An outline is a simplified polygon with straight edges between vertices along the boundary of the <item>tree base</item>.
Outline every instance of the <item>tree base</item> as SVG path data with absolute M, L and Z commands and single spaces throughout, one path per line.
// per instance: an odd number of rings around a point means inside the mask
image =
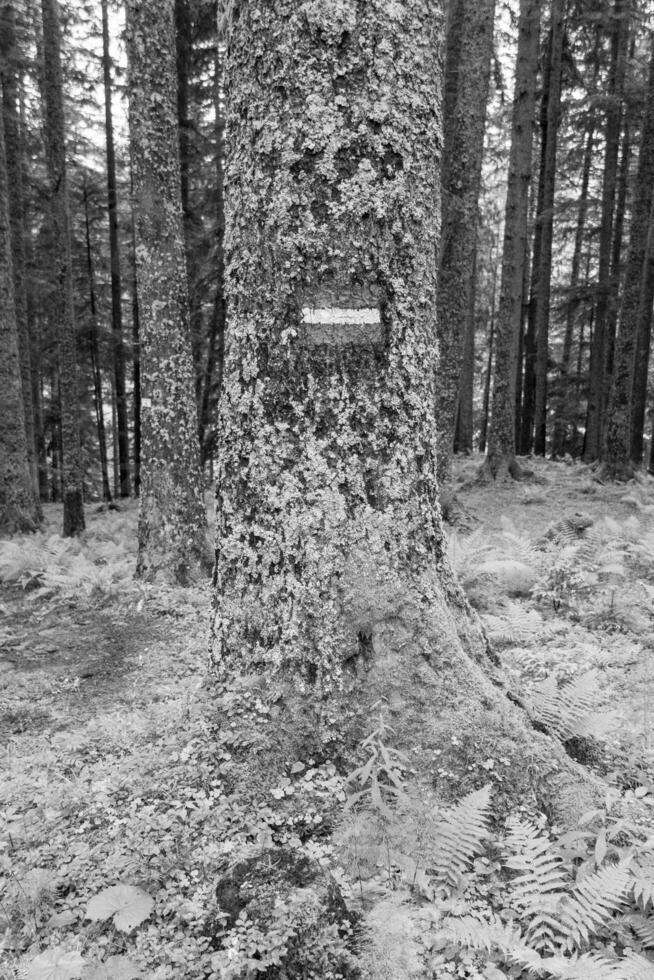
M 478 482 L 482 483 L 515 481 L 520 482 L 534 478 L 534 472 L 519 465 L 514 454 L 507 455 L 501 454 L 488 454 L 477 475 Z

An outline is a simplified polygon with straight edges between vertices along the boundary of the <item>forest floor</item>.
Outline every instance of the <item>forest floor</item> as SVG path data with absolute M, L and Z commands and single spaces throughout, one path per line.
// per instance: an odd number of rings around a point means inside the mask
M 239 742 L 239 720 L 247 693 L 222 692 L 220 725 L 206 673 L 210 586 L 191 590 L 147 587 L 134 581 L 137 508 L 133 502 L 114 512 L 88 507 L 88 530 L 78 541 L 59 538 L 59 507 L 47 506 L 45 530 L 0 543 L 0 980 L 94 980 L 238 978 L 241 950 L 216 944 L 216 879 L 225 864 L 269 843 L 289 843 L 330 864 L 347 898 L 358 892 L 349 867 L 339 869 L 329 831 L 347 796 L 347 781 L 330 760 L 295 762 L 263 801 L 254 786 L 244 795 L 234 794 L 243 747 Z M 583 703 L 593 696 L 594 735 L 610 741 L 615 771 L 604 771 L 614 797 L 654 809 L 654 480 L 646 477 L 622 486 L 598 484 L 587 466 L 536 461 L 534 480 L 510 486 L 480 486 L 472 481 L 479 459 L 463 459 L 455 467 L 458 495 L 465 512 L 461 527 L 448 532 L 452 562 L 520 696 L 547 707 L 547 683 L 583 680 Z M 488 979 L 532 976 L 525 966 L 505 971 L 499 956 L 491 959 L 409 935 L 403 919 L 401 949 L 389 950 L 378 935 L 372 980 L 455 976 Z M 300 833 L 298 819 L 276 805 L 291 798 L 322 833 Z M 654 936 L 630 945 L 635 952 L 654 947 Z M 501 778 L 493 760 L 486 760 L 490 781 Z M 248 708 L 266 715 L 271 708 L 258 701 Z

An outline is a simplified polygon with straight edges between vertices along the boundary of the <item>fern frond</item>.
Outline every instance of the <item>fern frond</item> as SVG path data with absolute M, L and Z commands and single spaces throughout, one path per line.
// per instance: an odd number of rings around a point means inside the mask
M 622 962 L 624 964 L 628 964 L 628 969 L 624 971 L 626 980 L 654 980 L 654 963 L 645 957 L 628 950 Z
M 455 884 L 459 877 L 469 866 L 475 855 L 482 851 L 481 842 L 487 838 L 489 831 L 488 824 L 490 809 L 490 784 L 478 790 L 471 792 L 456 804 L 443 812 L 438 829 L 438 836 L 429 862 L 434 874 L 442 880 Z
M 545 896 L 558 896 L 566 889 L 567 880 L 562 859 L 555 850 L 550 840 L 529 821 L 524 821 L 516 817 L 511 817 L 507 822 L 507 835 L 504 842 L 504 846 L 509 855 L 506 861 L 506 866 L 520 873 L 512 882 L 511 902 L 521 908 L 531 907 Z
M 644 877 L 636 875 L 632 882 L 632 893 L 635 899 L 643 911 L 647 911 L 648 905 L 654 906 L 654 879 L 651 877 Z
M 564 741 L 576 736 L 587 737 L 592 734 L 596 734 L 596 725 L 591 718 L 595 711 L 596 693 L 596 681 L 594 673 L 590 671 L 562 687 L 558 686 L 555 678 L 549 678 L 534 687 L 528 706 L 529 713 L 537 720 Z
M 635 913 L 625 917 L 630 926 L 644 947 L 649 948 L 654 948 L 654 917 L 644 915 L 640 913 Z
M 639 964 L 633 964 L 630 959 L 614 960 L 601 953 L 590 952 L 577 956 L 570 957 L 558 956 L 543 959 L 542 964 L 549 975 L 557 980 L 654 980 L 653 973 L 644 974 L 633 971 L 641 968 Z
M 512 923 L 505 923 L 492 912 L 487 920 L 471 915 L 459 918 L 451 917 L 445 921 L 441 934 L 450 942 L 463 948 L 489 953 L 498 950 L 506 960 L 528 969 L 540 971 L 542 964 L 540 955 L 525 943 L 517 926 Z
M 630 886 L 631 876 L 627 869 L 619 865 L 606 865 L 577 883 L 569 896 L 566 896 L 561 906 L 561 923 L 569 948 L 579 948 L 588 941 L 591 935 L 597 933 L 612 919 L 614 914 L 625 903 Z

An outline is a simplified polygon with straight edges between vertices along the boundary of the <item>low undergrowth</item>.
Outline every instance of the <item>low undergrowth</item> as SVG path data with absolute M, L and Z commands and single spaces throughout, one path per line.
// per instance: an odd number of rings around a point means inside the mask
M 501 786 L 502 759 L 480 759 L 488 786 L 447 807 L 410 791 L 411 759 L 396 753 L 381 703 L 355 760 L 346 763 L 338 748 L 338 718 L 327 719 L 322 745 L 288 759 L 284 772 L 267 771 L 264 755 L 278 724 L 277 692 L 245 681 L 222 686 L 205 678 L 208 590 L 148 589 L 132 581 L 136 509 L 95 514 L 81 540 L 63 543 L 50 523 L 44 532 L 0 542 L 0 600 L 4 614 L 2 700 L 12 709 L 1 726 L 3 779 L 0 783 L 1 980 L 191 979 L 269 976 L 308 926 L 319 936 L 303 975 L 330 978 L 329 962 L 347 964 L 365 980 L 459 977 L 481 980 L 542 977 L 644 978 L 654 976 L 654 745 L 652 741 L 653 684 L 654 495 L 648 482 L 622 489 L 617 507 L 589 506 L 587 472 L 571 485 L 570 516 L 554 512 L 525 532 L 519 517 L 531 507 L 546 509 L 542 490 L 532 490 L 498 526 L 450 536 L 452 561 L 534 723 L 549 731 L 607 780 L 606 806 L 585 815 L 578 828 L 556 828 L 522 802 L 501 826 L 489 820 L 491 794 Z M 234 863 L 271 847 L 292 847 L 329 870 L 359 922 L 353 941 L 308 920 L 307 903 L 281 902 L 272 929 L 262 936 L 246 917 L 229 927 L 215 894 L 216 882 Z M 101 618 L 105 671 L 89 676 L 84 664 L 98 654 Z M 76 623 L 75 657 L 60 628 Z M 116 640 L 120 626 L 121 655 L 111 660 Z

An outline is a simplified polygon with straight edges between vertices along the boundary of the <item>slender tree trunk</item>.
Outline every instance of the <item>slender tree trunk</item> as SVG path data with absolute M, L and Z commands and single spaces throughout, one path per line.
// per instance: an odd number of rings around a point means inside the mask
M 166 580 L 184 584 L 198 580 L 206 563 L 206 519 L 199 462 L 198 430 L 191 351 L 177 128 L 174 17 L 174 0 L 127 0 L 127 29 L 130 82 L 130 136 L 136 228 L 140 337 L 142 452 L 137 575 L 148 580 Z
M 41 0 L 43 32 L 45 122 L 45 140 L 49 182 L 50 208 L 53 231 L 53 258 L 56 287 L 54 317 L 58 329 L 59 383 L 61 402 L 63 506 L 63 536 L 72 536 L 83 531 L 85 526 L 83 504 L 83 479 L 84 473 L 81 447 L 77 375 L 77 363 L 70 219 L 66 165 L 64 112 L 60 55 L 60 42 L 57 0 Z
M 533 449 L 533 439 L 536 361 L 537 348 L 536 341 L 536 327 L 538 292 L 538 278 L 541 265 L 542 225 L 538 218 L 542 214 L 545 188 L 545 157 L 547 141 L 547 112 L 550 59 L 546 57 L 539 111 L 539 174 L 537 183 L 532 181 L 530 188 L 530 218 L 527 240 L 533 242 L 531 257 L 528 250 L 525 259 L 523 301 L 525 325 L 520 335 L 518 366 L 516 374 L 516 447 L 520 455 L 528 455 Z
M 569 288 L 570 293 L 566 309 L 566 318 L 560 377 L 561 393 L 557 407 L 552 446 L 552 453 L 555 457 L 564 455 L 569 432 L 570 419 L 573 407 L 572 403 L 573 387 L 571 383 L 570 374 L 574 328 L 579 302 L 579 287 L 582 253 L 586 229 L 589 199 L 589 187 L 595 132 L 595 116 L 590 114 L 588 124 L 582 170 L 580 194 Z
M 20 128 L 20 56 L 17 48 L 14 3 L 6 1 L 0 4 L 0 70 L 2 77 L 2 87 L 6 162 L 8 185 L 11 189 L 9 196 L 9 206 L 14 284 L 14 298 L 18 343 L 28 458 L 33 486 L 38 491 L 38 466 L 36 446 L 35 414 L 32 396 L 33 389 L 30 332 L 27 311 L 27 299 L 24 234 L 25 223 L 22 154 L 22 140 Z
M 257 729 L 270 750 L 256 762 L 264 795 L 298 746 L 312 756 L 324 742 L 330 717 L 336 719 L 345 762 L 367 726 L 372 705 L 385 697 L 397 748 L 411 752 L 410 769 L 417 793 L 461 794 L 484 779 L 472 761 L 491 748 L 506 759 L 504 794 L 522 799 L 549 795 L 562 820 L 596 798 L 596 783 L 571 762 L 557 743 L 528 727 L 523 713 L 491 679 L 494 658 L 448 564 L 438 501 L 435 423 L 437 251 L 438 247 L 439 41 L 440 4 L 427 0 L 329 5 L 293 0 L 273 0 L 266 4 L 241 2 L 228 39 L 227 84 L 228 126 L 226 280 L 229 321 L 217 486 L 217 535 L 212 655 L 216 670 L 244 678 L 250 692 L 271 691 L 280 710 L 267 733 Z M 434 749 L 447 775 L 435 783 L 431 760 Z M 275 49 L 276 57 L 262 60 L 259 51 Z
M 537 350 L 535 368 L 534 424 L 534 450 L 537 455 L 546 455 L 547 383 L 549 352 L 549 329 L 554 207 L 558 134 L 561 104 L 562 68 L 566 0 L 552 0 L 549 52 L 549 77 L 544 158 L 543 163 L 543 209 L 537 217 L 541 230 L 540 266 L 538 273 L 538 295 L 535 326 Z
M 224 76 L 222 51 L 220 43 L 216 50 L 215 70 L 216 152 L 216 243 L 215 266 L 216 290 L 210 330 L 207 357 L 203 380 L 199 421 L 199 432 L 202 468 L 215 449 L 215 425 L 211 424 L 222 389 L 226 314 L 224 280 L 225 274 L 224 240 L 225 226 L 224 169 L 225 144 L 224 139 L 225 124 L 224 107 Z
M 103 498 L 106 502 L 112 499 L 108 473 L 107 448 L 103 409 L 102 381 L 99 354 L 97 311 L 95 280 L 91 239 L 88 194 L 88 188 L 85 180 L 83 188 L 83 197 L 85 224 L 85 236 L 90 312 L 89 337 L 89 345 L 94 385 L 94 404 L 102 478 Z
M 654 200 L 654 35 L 652 35 L 652 49 L 644 118 L 641 133 L 637 180 L 631 219 L 629 246 L 616 345 L 615 366 L 609 401 L 602 453 L 602 473 L 606 478 L 625 479 L 633 474 L 631 455 L 632 396 L 634 380 L 634 366 L 639 328 L 639 310 L 646 273 L 650 214 Z
M 477 221 L 485 122 L 492 52 L 495 0 L 454 0 L 449 13 L 446 47 L 444 94 L 444 141 L 442 171 L 443 222 L 439 269 L 438 317 L 439 358 L 437 396 L 437 415 L 439 428 L 438 471 L 441 488 L 451 484 L 451 466 L 465 329 L 471 304 Z
M 140 496 L 141 472 L 141 381 L 140 358 L 140 318 L 136 262 L 135 215 L 132 219 L 132 260 L 133 264 L 132 287 L 132 333 L 133 355 L 133 395 L 134 417 L 134 436 L 133 440 L 134 450 L 134 490 L 136 497 Z
M 485 376 L 482 411 L 482 418 L 479 447 L 480 453 L 485 453 L 486 449 L 487 436 L 489 425 L 490 401 L 492 374 L 492 358 L 494 346 L 494 339 L 496 312 L 496 285 L 497 277 L 494 272 L 492 291 L 492 295 L 490 316 L 487 345 L 487 365 Z
M 648 375 L 652 320 L 654 300 L 654 208 L 650 214 L 647 250 L 641 294 L 639 305 L 632 400 L 631 445 L 631 460 L 640 466 L 643 459 L 643 441 L 647 400 Z
M 495 478 L 520 477 L 521 471 L 515 459 L 515 411 L 516 367 L 519 333 L 521 329 L 523 308 L 524 270 L 527 248 L 527 215 L 531 172 L 535 93 L 538 59 L 540 16 L 540 0 L 521 0 L 515 88 L 513 104 L 512 131 L 505 215 L 504 243 L 499 307 L 495 330 L 495 366 L 491 423 L 487 458 L 482 472 Z
M 2 421 L 0 428 L 0 529 L 4 532 L 36 530 L 41 522 L 40 504 L 35 489 L 28 450 L 18 339 L 18 332 L 14 294 L 14 276 L 12 264 L 12 239 L 9 209 L 9 183 L 6 163 L 3 112 L 0 110 L 0 417 Z
M 111 274 L 112 319 L 114 382 L 116 402 L 120 490 L 120 497 L 130 497 L 129 435 L 123 335 L 122 300 L 122 291 L 118 226 L 117 188 L 112 107 L 112 90 L 107 0 L 101 0 L 103 41 L 103 75 L 105 106 L 105 125 L 107 172 L 107 189 Z
M 613 10 L 612 45 L 606 116 L 604 168 L 602 194 L 602 217 L 600 233 L 597 294 L 593 343 L 591 349 L 588 404 L 584 456 L 584 461 L 593 461 L 599 457 L 602 444 L 604 376 L 606 361 L 606 323 L 610 299 L 611 254 L 613 235 L 613 219 L 617 178 L 617 170 L 629 27 L 630 5 L 631 0 L 615 0 Z
M 620 299 L 621 260 L 623 245 L 626 206 L 631 154 L 631 143 L 630 122 L 628 116 L 625 120 L 621 155 L 616 188 L 616 198 L 611 259 L 611 267 L 605 330 L 605 357 L 603 373 L 604 384 L 603 389 L 603 418 L 607 411 L 614 368 L 615 347 Z
M 473 449 L 473 406 L 474 384 L 475 350 L 477 261 L 477 250 L 475 246 L 473 259 L 472 282 L 466 319 L 457 407 L 454 451 L 458 453 L 471 453 Z

